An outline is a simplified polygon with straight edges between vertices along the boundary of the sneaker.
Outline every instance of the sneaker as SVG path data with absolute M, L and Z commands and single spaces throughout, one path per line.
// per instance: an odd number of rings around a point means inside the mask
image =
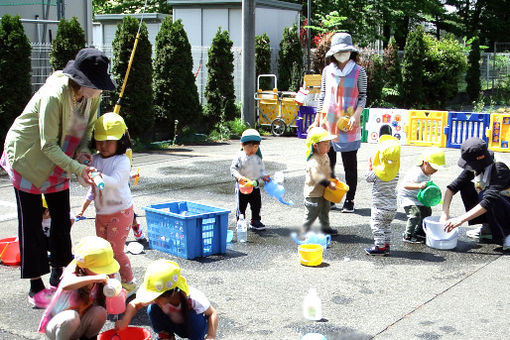
M 135 293 L 136 286 L 136 282 L 134 280 L 130 282 L 122 282 L 122 286 L 126 291 L 126 298 L 129 297 Z
M 325 229 L 321 229 L 321 232 L 325 234 L 333 235 L 337 235 L 338 233 L 338 231 L 336 229 L 332 228 L 329 228 Z
M 55 292 L 49 289 L 43 289 L 34 295 L 28 297 L 28 300 L 30 304 L 37 308 L 43 309 L 47 308 L 51 300 L 54 293 Z
M 492 233 L 490 227 L 486 224 L 482 224 L 481 226 L 477 228 L 466 232 L 466 236 L 474 239 L 483 240 L 481 239 L 488 240 L 492 240 Z
M 132 225 L 133 233 L 134 235 L 136 240 L 138 241 L 142 239 L 146 239 L 145 234 L 144 236 L 143 231 L 141 227 L 140 228 L 140 224 L 135 224 L 137 225 Z
M 369 247 L 364 249 L 367 255 L 378 256 L 388 256 L 390 252 L 389 246 L 381 247 L 375 246 Z
M 507 235 L 505 239 L 503 245 L 503 251 L 509 251 L 510 249 L 510 235 Z
M 330 206 L 330 210 L 339 211 L 342 209 L 338 207 L 335 203 L 331 203 Z
M 404 236 L 402 240 L 405 243 L 414 244 L 418 244 L 423 243 L 415 237 L 408 236 Z
M 250 224 L 250 228 L 256 230 L 265 230 L 266 228 L 266 226 L 259 220 L 252 220 Z
M 341 211 L 344 213 L 353 213 L 355 211 L 354 206 L 354 202 L 349 200 L 346 200 L 344 203 Z

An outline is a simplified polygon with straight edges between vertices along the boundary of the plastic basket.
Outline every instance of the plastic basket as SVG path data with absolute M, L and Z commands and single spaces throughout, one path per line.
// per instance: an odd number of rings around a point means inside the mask
M 489 149 L 494 151 L 505 152 L 510 152 L 510 114 L 506 113 L 490 113 L 490 121 L 489 128 L 487 128 L 486 133 L 488 139 L 488 143 Z
M 217 254 L 226 253 L 226 245 L 229 210 L 205 205 L 187 201 L 177 201 L 166 203 L 150 205 L 142 208 L 146 211 L 146 216 L 149 244 L 151 248 L 184 258 L 191 259 Z
M 453 148 L 460 148 L 462 143 L 466 140 L 472 137 L 477 137 L 482 139 L 486 142 L 488 142 L 485 132 L 489 125 L 490 119 L 490 115 L 486 113 L 456 112 L 448 112 L 448 124 L 445 128 L 446 140 L 446 147 Z
M 298 118 L 296 123 L 297 127 L 297 134 L 298 138 L 306 139 L 307 135 L 307 131 L 308 127 L 312 124 L 315 118 L 316 113 L 316 109 L 314 107 L 308 106 L 300 106 L 298 112 Z

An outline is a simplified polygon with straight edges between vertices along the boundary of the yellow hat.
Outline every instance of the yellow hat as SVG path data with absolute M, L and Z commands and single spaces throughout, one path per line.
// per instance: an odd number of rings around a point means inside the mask
M 142 286 L 138 290 L 136 299 L 143 303 L 149 303 L 167 291 L 177 288 L 184 292 L 187 296 L 189 293 L 189 288 L 184 277 L 179 274 L 181 270 L 178 264 L 168 260 L 161 259 L 153 262 L 147 268 Z
M 72 265 L 76 265 L 82 268 L 85 268 L 97 274 L 107 274 L 107 275 L 115 273 L 119 270 L 120 266 L 118 262 L 114 258 L 113 251 L 110 242 L 100 237 L 94 236 L 89 236 L 82 239 L 75 248 L 74 253 L 74 259 L 71 263 Z
M 328 131 L 321 127 L 314 127 L 308 132 L 306 142 L 306 158 L 307 160 L 312 156 L 313 152 L 313 145 L 319 143 L 323 141 L 329 141 L 333 140 L 338 136 L 334 135 L 330 135 Z
M 96 120 L 94 128 L 94 139 L 97 141 L 116 140 L 120 140 L 126 131 L 127 127 L 123 119 L 120 115 L 113 112 L 108 112 L 103 115 Z
M 389 181 L 395 178 L 399 170 L 400 164 L 400 144 L 399 140 L 394 137 L 388 135 L 384 135 L 380 137 L 379 142 L 378 149 L 374 157 L 373 164 L 373 170 L 377 177 L 383 181 Z
M 428 162 L 433 169 L 437 170 L 446 168 L 445 165 L 446 164 L 445 159 L 445 154 L 443 150 L 437 147 L 430 147 L 425 151 L 424 151 L 422 160 Z

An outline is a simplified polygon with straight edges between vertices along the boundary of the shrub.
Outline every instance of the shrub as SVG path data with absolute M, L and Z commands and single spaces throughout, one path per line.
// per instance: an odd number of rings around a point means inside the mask
M 143 140 L 149 139 L 152 134 L 152 128 L 154 124 L 152 79 L 152 50 L 151 45 L 148 39 L 148 32 L 145 23 L 143 23 L 140 32 L 139 41 L 131 67 L 121 105 L 121 115 L 124 117 L 132 138 L 139 138 Z M 115 102 L 114 98 L 118 98 L 127 68 L 137 32 L 139 24 L 138 20 L 133 17 L 126 16 L 117 26 L 115 37 L 112 43 L 114 59 L 112 70 L 118 85 L 116 94 L 112 96 L 110 103 L 113 106 Z
M 404 104 L 408 107 L 418 107 L 423 101 L 423 95 L 424 85 L 423 87 L 424 69 L 423 62 L 425 55 L 424 31 L 422 27 L 419 26 L 408 34 L 404 50 L 404 55 L 402 65 L 402 92 Z
M 471 43 L 471 47 L 468 58 L 468 67 L 465 79 L 467 84 L 466 91 L 471 101 L 477 101 L 480 94 L 481 89 L 480 76 L 480 46 L 478 37 L 474 37 Z
M 221 122 L 225 122 L 236 118 L 236 113 L 233 77 L 233 72 L 234 68 L 233 63 L 234 58 L 231 50 L 233 43 L 230 39 L 228 31 L 221 31 L 221 26 L 212 41 L 208 54 L 208 63 L 207 61 L 208 77 L 207 84 L 205 90 L 205 95 L 207 102 L 204 111 L 204 125 L 210 131 L 217 124 Z
M 265 74 L 269 74 L 271 71 L 271 57 L 270 40 L 266 32 L 261 35 L 257 35 L 255 39 L 255 43 L 256 75 Z M 270 91 L 272 88 L 272 83 L 271 79 L 261 79 L 260 84 L 260 88 L 265 90 L 269 89 Z
M 3 151 L 3 143 L 7 132 L 16 117 L 21 114 L 25 106 L 31 98 L 31 45 L 25 33 L 19 16 L 11 16 L 6 14 L 2 16 L 0 23 L 0 141 L 1 139 L 0 152 Z
M 86 42 L 84 31 L 79 23 L 77 18 L 75 16 L 70 20 L 61 19 L 58 25 L 57 33 L 55 39 L 51 42 L 50 63 L 54 71 L 55 70 L 62 70 L 66 65 L 68 61 L 74 59 L 79 50 L 85 47 Z
M 172 18 L 168 17 L 164 20 L 156 37 L 156 50 L 154 64 L 154 101 L 156 117 L 156 128 L 164 133 L 164 138 L 172 138 L 174 133 L 174 121 L 178 119 L 178 134 L 182 131 L 182 127 L 200 121 L 202 114 L 202 109 L 200 103 L 193 73 L 193 63 L 190 44 L 181 20 L 172 23 Z
M 382 59 L 375 50 L 365 49 L 360 53 L 359 64 L 365 68 L 367 75 L 367 106 L 376 106 L 380 101 L 382 97 L 382 91 L 384 84 L 384 73 Z
M 278 65 L 278 88 L 282 90 L 297 91 L 301 82 L 301 75 L 303 68 L 303 51 L 300 42 L 297 27 L 295 24 L 291 27 L 286 27 L 284 30 L 282 39 L 280 43 L 280 47 Z
M 401 90 L 402 82 L 402 77 L 400 63 L 398 56 L 398 47 L 394 38 L 392 37 L 389 42 L 388 46 L 384 49 L 383 58 L 384 82 L 384 89 L 382 97 L 387 101 L 399 105 L 399 95 Z

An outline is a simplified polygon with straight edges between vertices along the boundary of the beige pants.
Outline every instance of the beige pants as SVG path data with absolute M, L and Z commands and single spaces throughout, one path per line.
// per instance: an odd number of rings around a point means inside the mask
M 69 310 L 63 311 L 54 316 L 48 323 L 46 327 L 46 334 L 50 340 L 65 340 L 78 339 L 82 337 L 90 338 L 98 334 L 106 321 L 107 315 L 105 308 L 98 306 L 92 306 L 80 317 L 79 313 L 74 310 Z

